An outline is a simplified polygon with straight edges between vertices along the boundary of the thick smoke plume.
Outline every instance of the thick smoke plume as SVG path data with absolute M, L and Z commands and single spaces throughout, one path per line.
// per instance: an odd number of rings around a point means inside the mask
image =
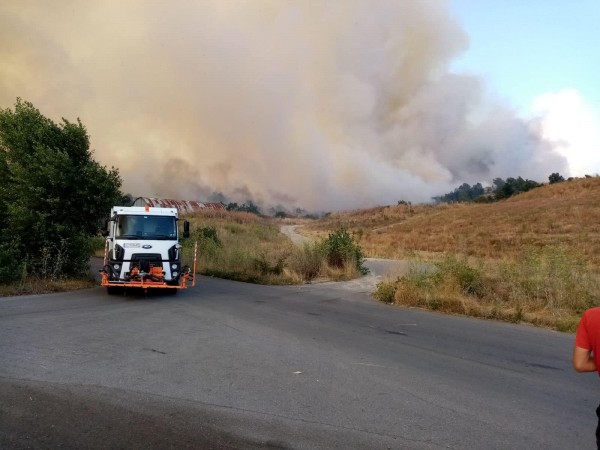
M 543 181 L 551 172 L 566 171 L 566 162 L 540 136 L 537 124 L 524 122 L 505 106 L 489 103 L 479 78 L 448 73 L 449 62 L 469 45 L 466 35 L 449 15 L 444 2 L 383 0 L 305 1 L 255 0 L 56 2 L 27 2 L 11 0 L 0 5 L 0 107 L 12 107 L 17 96 L 34 103 L 43 113 L 56 119 L 80 117 L 90 132 L 96 158 L 104 164 L 121 168 L 125 190 L 140 195 L 206 200 L 215 190 L 234 200 L 302 207 L 313 210 L 333 210 L 394 203 L 398 200 L 426 201 L 465 182 L 491 181 L 493 177 L 523 176 Z

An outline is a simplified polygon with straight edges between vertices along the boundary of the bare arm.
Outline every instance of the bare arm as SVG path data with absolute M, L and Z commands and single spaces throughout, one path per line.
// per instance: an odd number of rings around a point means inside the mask
M 573 353 L 573 365 L 574 369 L 578 372 L 592 372 L 597 371 L 597 368 L 593 358 L 592 357 L 592 353 L 590 350 L 575 346 Z

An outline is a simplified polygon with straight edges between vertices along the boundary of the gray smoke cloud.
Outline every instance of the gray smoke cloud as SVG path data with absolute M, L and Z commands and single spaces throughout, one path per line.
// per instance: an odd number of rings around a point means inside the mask
M 283 203 L 313 210 L 335 210 L 394 203 L 399 199 L 424 202 L 465 182 L 491 181 L 493 177 L 522 176 L 543 181 L 552 172 L 568 172 L 566 161 L 541 136 L 538 123 L 518 118 L 510 108 L 488 99 L 480 78 L 449 73 L 449 62 L 468 47 L 467 36 L 449 14 L 445 2 L 366 0 L 325 1 L 229 0 L 180 1 L 30 2 L 11 0 L 0 4 L 0 107 L 12 107 L 17 96 L 33 102 L 43 113 L 56 119 L 80 117 L 90 133 L 97 161 L 121 169 L 125 190 L 140 195 L 205 200 L 217 191 L 236 201 L 252 200 L 266 205 Z

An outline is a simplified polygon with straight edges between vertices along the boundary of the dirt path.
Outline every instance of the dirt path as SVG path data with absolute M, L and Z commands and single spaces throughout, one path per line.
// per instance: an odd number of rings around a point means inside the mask
M 298 245 L 302 245 L 305 243 L 309 243 L 313 241 L 313 239 L 309 237 L 301 235 L 295 229 L 303 225 L 281 225 L 280 231 L 291 239 L 294 244 Z

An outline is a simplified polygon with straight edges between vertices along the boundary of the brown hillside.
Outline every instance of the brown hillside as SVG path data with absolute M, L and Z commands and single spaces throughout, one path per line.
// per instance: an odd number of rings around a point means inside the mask
M 566 246 L 595 266 L 600 268 L 600 177 L 593 177 L 544 186 L 506 200 L 488 204 L 397 205 L 356 211 L 337 213 L 308 227 L 307 231 L 321 236 L 339 226 L 344 226 L 356 235 L 367 256 L 376 257 L 401 258 L 413 252 L 452 252 L 488 258 L 510 258 L 520 254 L 526 247 Z

